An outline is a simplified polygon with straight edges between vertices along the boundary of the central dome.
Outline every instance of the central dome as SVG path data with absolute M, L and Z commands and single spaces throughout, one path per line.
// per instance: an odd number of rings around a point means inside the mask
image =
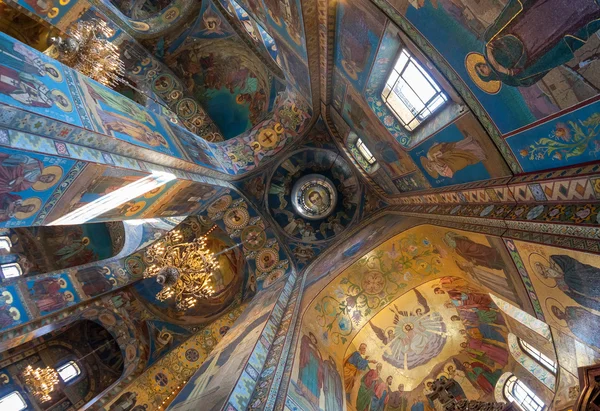
M 292 200 L 293 206 L 297 213 L 308 219 L 315 220 L 324 218 L 330 215 L 335 208 L 337 203 L 337 193 L 334 185 L 331 180 L 324 176 L 319 174 L 310 174 L 304 176 L 297 180 L 292 189 Z
M 267 206 L 274 220 L 281 230 L 282 234 L 305 243 L 316 243 L 329 240 L 344 231 L 356 216 L 361 199 L 361 187 L 349 164 L 337 152 L 313 147 L 299 150 L 282 161 L 273 171 L 270 179 L 267 183 L 268 187 Z

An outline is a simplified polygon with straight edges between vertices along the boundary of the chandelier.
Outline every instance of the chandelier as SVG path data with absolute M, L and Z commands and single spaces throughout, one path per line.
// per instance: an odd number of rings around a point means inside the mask
M 197 238 L 190 242 L 183 242 L 183 236 L 179 230 L 174 230 L 168 234 L 161 240 L 150 247 L 146 252 L 146 259 L 149 264 L 144 273 L 144 278 L 156 277 L 157 282 L 163 286 L 162 290 L 155 296 L 160 302 L 175 298 L 177 310 L 186 310 L 195 306 L 198 299 L 210 297 L 215 291 L 210 280 L 213 273 L 219 266 L 214 254 L 206 246 L 206 235 Z M 209 234 L 217 227 L 215 226 L 205 234 Z
M 105 21 L 97 19 L 86 21 L 80 21 L 70 30 L 70 37 L 66 39 L 56 36 L 50 38 L 49 42 L 57 48 L 61 62 L 100 83 L 109 87 L 113 87 L 122 82 L 125 69 L 121 60 L 118 47 L 106 39 L 114 35 L 115 31 L 108 26 Z
M 55 369 L 50 367 L 33 369 L 31 365 L 28 365 L 22 373 L 26 384 L 34 396 L 42 402 L 48 401 L 51 399 L 50 395 L 54 390 L 55 385 L 59 382 L 58 375 Z

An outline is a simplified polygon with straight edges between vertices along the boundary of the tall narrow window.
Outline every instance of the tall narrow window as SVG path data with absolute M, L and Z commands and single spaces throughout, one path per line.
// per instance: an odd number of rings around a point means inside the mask
M 504 395 L 508 401 L 517 403 L 522 410 L 526 411 L 542 411 L 545 407 L 543 401 L 528 387 L 515 376 L 513 375 L 506 380 L 504 387 Z
M 556 362 L 551 359 L 531 345 L 525 341 L 519 338 L 519 344 L 524 352 L 525 352 L 532 358 L 550 371 L 555 375 L 557 370 L 556 366 Z
M 5 279 L 17 277 L 23 275 L 22 270 L 19 264 L 17 263 L 11 263 L 7 264 L 4 264 L 0 265 L 2 276 Z
M 5 250 L 8 252 L 10 252 L 12 245 L 12 243 L 9 237 L 7 236 L 0 236 L 0 251 Z
M 81 374 L 79 366 L 73 361 L 68 361 L 68 362 L 59 367 L 58 367 L 57 371 L 64 383 L 66 384 Z
M 27 405 L 20 393 L 16 391 L 13 391 L 8 394 L 0 398 L 0 408 L 4 411 L 21 411 L 26 409 Z
M 412 131 L 438 109 L 444 105 L 448 98 L 435 81 L 408 50 L 404 47 L 382 91 L 382 99 L 393 112 L 407 130 Z
M 367 163 L 371 165 L 375 163 L 376 161 L 375 157 L 374 157 L 370 151 L 366 146 L 363 141 L 359 138 L 357 139 L 356 146 L 359 151 L 367 162 Z

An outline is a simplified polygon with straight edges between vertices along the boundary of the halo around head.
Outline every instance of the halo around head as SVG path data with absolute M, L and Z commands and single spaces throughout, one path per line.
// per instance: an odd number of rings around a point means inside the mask
M 56 106 L 62 110 L 66 112 L 70 112 L 73 110 L 73 106 L 71 102 L 65 93 L 60 90 L 56 89 L 55 89 L 51 91 L 51 93 L 54 97 L 53 99 Z M 59 98 L 63 98 L 60 101 Z
M 531 270 L 537 279 L 545 285 L 546 287 L 553 288 L 557 286 L 557 284 L 555 280 L 551 278 L 546 278 L 542 276 L 539 266 L 541 265 L 548 268 L 550 265 L 550 261 L 544 256 L 540 254 L 536 253 L 532 253 L 529 257 L 529 263 Z
M 44 66 L 46 70 L 47 75 L 53 80 L 58 83 L 62 82 L 63 81 L 63 77 L 61 73 L 57 67 L 56 66 L 49 63 L 45 63 Z
M 57 184 L 60 180 L 63 174 L 63 170 L 60 166 L 52 165 L 53 166 L 44 167 L 42 170 L 42 175 L 54 175 L 55 177 L 53 181 L 46 183 L 41 181 L 37 181 L 32 188 L 36 191 L 44 191 L 53 186 Z
M 125 214 L 125 216 L 131 216 L 135 215 L 141 211 L 146 206 L 146 202 L 144 201 L 137 201 Z
M 554 298 L 550 297 L 549 297 L 545 300 L 545 304 L 548 314 L 554 322 L 564 327 L 568 327 L 567 321 L 557 318 L 555 315 L 552 310 L 552 306 L 556 306 L 558 308 L 563 312 L 567 312 L 565 307 L 561 302 Z
M 15 213 L 15 217 L 20 220 L 23 220 L 28 218 L 35 214 L 40 208 L 41 206 L 41 199 L 40 199 L 36 197 L 32 197 L 34 198 L 29 198 L 25 200 L 21 203 L 23 206 L 34 205 L 33 210 L 29 212 L 17 212 Z
M 483 91 L 489 94 L 497 94 L 500 90 L 502 85 L 501 81 L 497 80 L 484 81 L 478 74 L 476 70 L 476 64 L 483 63 L 487 64 L 487 62 L 482 54 L 477 52 L 469 52 L 465 58 L 465 67 L 469 76 L 474 83 Z
M 420 157 L 421 164 L 426 172 L 433 178 L 435 179 L 439 178 L 439 173 L 432 167 L 431 162 L 427 157 L 423 156 Z

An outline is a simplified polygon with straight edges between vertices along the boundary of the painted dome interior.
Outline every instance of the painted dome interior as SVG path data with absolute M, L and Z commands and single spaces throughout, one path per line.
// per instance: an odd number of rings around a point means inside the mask
M 415 411 L 462 409 L 469 400 L 482 409 L 494 409 L 513 400 L 521 411 L 584 411 L 600 391 L 600 258 L 600 5 L 587 0 L 0 0 L 0 405 L 12 400 L 22 409 L 50 410 Z M 217 292 L 200 298 L 198 288 L 185 294 L 195 306 L 179 308 L 173 295 L 160 300 L 156 294 L 172 290 L 155 279 L 149 247 L 160 247 L 178 229 L 184 242 L 204 236 L 219 265 L 207 281 Z M 55 369 L 60 378 L 46 402 L 25 377 L 27 365 Z M 110 72 L 116 84 L 101 85 L 103 72 Z

